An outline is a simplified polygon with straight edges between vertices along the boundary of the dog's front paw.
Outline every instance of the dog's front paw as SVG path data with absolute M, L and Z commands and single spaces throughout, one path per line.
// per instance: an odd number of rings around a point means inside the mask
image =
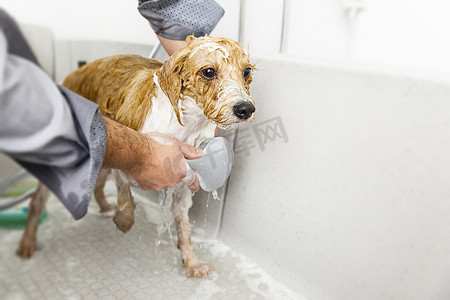
M 187 276 L 190 277 L 194 277 L 198 278 L 210 275 L 213 270 L 212 266 L 206 263 L 200 262 L 198 262 L 194 264 L 186 264 L 185 267 L 187 272 Z
M 134 223 L 134 215 L 132 212 L 126 211 L 117 210 L 113 218 L 113 222 L 116 224 L 117 229 L 121 230 L 123 233 L 127 233 L 132 227 Z
M 16 252 L 17 255 L 23 258 L 31 258 L 33 255 L 36 249 L 36 240 L 34 239 L 22 238 L 22 239 Z

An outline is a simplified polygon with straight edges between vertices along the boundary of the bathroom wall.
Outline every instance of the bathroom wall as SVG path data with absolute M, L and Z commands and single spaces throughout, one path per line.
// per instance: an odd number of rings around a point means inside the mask
M 84 40 L 88 39 L 126 42 L 144 44 L 154 44 L 157 40 L 147 21 L 140 14 L 137 9 L 138 1 L 108 0 L 89 0 L 69 1 L 47 0 L 39 1 L 25 0 L 21 1 L 13 0 L 2 0 L 0 6 L 6 9 L 22 23 L 29 23 L 46 26 L 52 29 L 58 39 Z M 237 40 L 239 33 L 239 10 L 240 4 L 238 0 L 222 0 L 217 2 L 226 10 L 226 14 L 216 28 L 213 34 L 230 37 Z
M 450 27 L 450 2 L 437 0 L 328 0 L 308 1 L 286 0 L 286 14 L 285 41 L 283 52 L 307 58 L 331 59 L 381 65 L 387 67 L 429 70 L 450 73 L 450 61 L 447 56 L 450 51 L 450 40 L 447 35 Z M 350 27 L 349 8 L 352 4 L 362 8 L 356 16 L 352 27 Z
M 280 52 L 304 59 L 315 59 L 339 61 L 345 63 L 360 63 L 378 65 L 385 67 L 441 72 L 448 75 L 450 71 L 450 61 L 447 56 L 450 51 L 450 41 L 447 37 L 450 26 L 450 2 L 437 0 L 319 0 L 312 1 L 304 0 L 244 0 L 245 6 L 243 28 L 243 43 L 246 48 L 248 44 L 252 54 L 272 54 Z M 352 6 L 357 11 L 354 18 L 351 17 Z
M 441 72 L 447 75 L 450 71 L 450 60 L 446 57 L 450 51 L 450 39 L 446 38 L 450 27 L 450 2 L 437 0 L 252 0 L 217 0 L 226 9 L 225 15 L 212 34 L 237 39 L 254 55 L 284 53 L 304 59 L 317 59 L 338 61 L 346 63 L 360 63 L 380 65 L 386 67 Z M 141 17 L 136 8 L 138 1 L 104 0 L 83 0 L 70 2 L 54 0 L 33 1 L 2 0 L 1 6 L 7 9 L 23 23 L 32 23 L 48 26 L 54 31 L 57 38 L 66 39 L 89 39 L 154 44 L 156 39 L 145 19 Z M 356 13 L 352 19 L 351 7 L 355 7 Z
M 256 119 L 249 126 L 240 128 L 236 140 L 235 161 L 228 188 L 221 233 L 224 242 L 270 271 L 273 276 L 308 299 L 332 300 L 341 299 L 443 299 L 450 299 L 449 275 L 450 270 L 448 229 L 450 225 L 450 80 L 402 72 L 388 72 L 381 68 L 351 67 L 344 64 L 330 64 L 293 59 L 278 55 L 258 58 L 260 70 L 256 72 L 251 89 L 256 105 Z

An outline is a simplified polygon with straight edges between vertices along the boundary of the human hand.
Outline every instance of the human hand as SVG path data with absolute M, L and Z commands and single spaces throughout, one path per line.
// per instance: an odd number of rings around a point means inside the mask
M 193 192 L 198 191 L 199 185 L 197 177 L 187 163 L 185 159 L 194 159 L 203 155 L 203 151 L 187 144 L 171 136 L 157 133 L 142 134 L 135 131 L 106 118 L 104 118 L 108 129 L 108 135 L 107 148 L 103 167 L 118 168 L 130 185 L 139 187 L 144 190 L 150 189 L 159 191 L 166 187 L 172 187 L 181 181 L 185 182 Z
M 199 190 L 199 185 L 197 177 L 188 164 L 185 159 L 194 159 L 203 155 L 203 151 L 187 144 L 171 136 L 157 133 L 150 133 L 143 136 L 147 139 L 148 147 L 143 147 L 140 155 L 143 159 L 141 164 L 137 164 L 132 171 L 127 173 L 123 170 L 127 178 L 130 177 L 137 181 L 141 189 L 150 189 L 159 191 L 165 187 L 174 187 L 178 182 L 182 181 L 188 185 L 191 191 L 195 192 Z M 146 184 L 143 187 L 139 182 Z

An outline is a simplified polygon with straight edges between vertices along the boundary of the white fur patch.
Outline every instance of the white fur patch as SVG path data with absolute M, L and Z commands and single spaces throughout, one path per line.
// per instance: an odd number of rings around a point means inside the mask
M 152 98 L 152 107 L 147 116 L 141 131 L 143 133 L 156 132 L 173 136 L 188 144 L 197 146 L 206 138 L 210 138 L 214 136 L 215 129 L 215 125 L 209 120 L 205 116 L 202 109 L 198 107 L 194 100 L 188 97 L 179 101 L 179 107 L 181 120 L 184 126 L 180 125 L 178 122 L 175 111 L 170 101 L 160 87 L 156 73 L 153 78 L 156 85 L 156 96 Z

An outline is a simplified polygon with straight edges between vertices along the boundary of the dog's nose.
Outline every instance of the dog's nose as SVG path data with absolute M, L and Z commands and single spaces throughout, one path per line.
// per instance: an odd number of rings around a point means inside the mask
M 234 107 L 234 112 L 236 116 L 240 119 L 245 119 L 243 120 L 250 118 L 255 111 L 255 108 L 253 104 L 249 102 L 239 102 L 241 103 L 237 103 Z

